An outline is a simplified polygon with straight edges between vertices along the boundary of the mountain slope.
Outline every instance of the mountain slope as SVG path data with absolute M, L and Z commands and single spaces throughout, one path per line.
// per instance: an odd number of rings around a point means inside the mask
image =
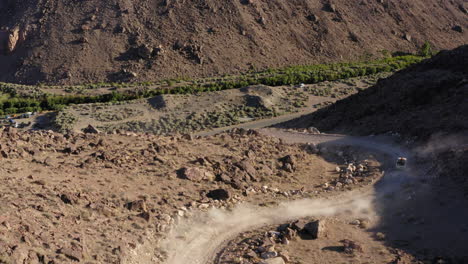
M 335 0 L 331 3 L 317 0 L 264 1 L 256 0 L 117 0 L 105 1 L 89 0 L 85 1 L 67 0 L 5 0 L 0 3 L 0 81 L 24 83 L 57 83 L 61 84 L 106 81 L 141 81 L 180 76 L 207 76 L 255 69 L 288 65 L 362 58 L 371 54 L 378 55 L 382 50 L 397 51 L 415 51 L 425 40 L 429 41 L 437 48 L 453 48 L 466 42 L 468 24 L 466 6 L 463 0 L 444 1 L 434 0 L 399 0 L 361 1 Z
M 306 127 L 313 126 L 325 131 L 345 131 L 349 133 L 365 135 L 372 134 L 380 134 L 392 131 L 407 137 L 411 137 L 421 140 L 427 139 L 436 134 L 456 134 L 468 131 L 468 45 L 449 51 L 445 51 L 430 59 L 395 74 L 389 78 L 379 81 L 375 86 L 340 101 L 328 107 L 322 109 L 310 115 L 302 117 L 285 124 L 290 127 Z

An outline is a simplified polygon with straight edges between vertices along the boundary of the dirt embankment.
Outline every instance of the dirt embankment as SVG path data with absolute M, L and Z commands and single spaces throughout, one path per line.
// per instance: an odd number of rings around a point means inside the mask
M 33 0 L 21 1 L 8 0 L 0 2 L 0 81 L 27 83 L 59 83 L 63 84 L 106 81 L 141 81 L 178 76 L 207 76 L 269 67 L 325 61 L 362 58 L 371 54 L 380 56 L 382 50 L 397 51 L 415 51 L 425 41 L 430 41 L 437 49 L 449 49 L 467 42 L 467 7 L 463 0 L 447 1 L 427 0 L 399 1 L 395 0 L 375 1 L 365 0 L 357 4 L 346 0 L 320 1 L 311 0 L 275 1 L 240 0 L 232 1 L 207 0 L 174 1 L 158 0 L 116 0 L 109 2 L 96 1 Z

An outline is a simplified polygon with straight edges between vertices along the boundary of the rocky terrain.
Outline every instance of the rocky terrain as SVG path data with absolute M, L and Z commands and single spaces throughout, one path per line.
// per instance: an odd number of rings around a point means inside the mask
M 279 1 L 257 0 L 115 0 L 109 1 L 1 0 L 0 11 L 0 264 L 118 263 L 123 264 L 234 264 L 385 263 L 400 264 L 467 263 L 468 225 L 468 117 L 468 4 L 462 0 L 359 0 L 297 0 Z
M 326 160 L 316 155 L 319 151 L 315 146 L 287 145 L 277 139 L 258 135 L 255 131 L 239 130 L 213 137 L 195 139 L 189 136 L 158 137 L 153 135 L 119 134 L 113 135 L 72 133 L 64 135 L 47 131 L 19 132 L 13 128 L 2 129 L 0 168 L 1 181 L 0 254 L 0 263 L 127 263 L 133 249 L 144 243 L 150 236 L 160 240 L 178 218 L 188 217 L 195 212 L 215 207 L 229 209 L 239 203 L 250 203 L 262 206 L 272 206 L 282 200 L 333 194 L 334 192 L 366 186 L 379 176 L 379 163 L 368 156 L 363 173 L 347 183 L 334 168 L 346 161 L 342 157 L 356 155 L 345 149 L 345 156 L 330 156 Z M 160 251 L 153 256 L 164 260 L 164 254 Z M 367 156 L 358 156 L 361 160 Z
M 0 4 L 0 81 L 18 83 L 78 84 L 114 81 L 152 81 L 163 78 L 210 76 L 283 66 L 342 60 L 360 60 L 395 52 L 416 52 L 425 41 L 429 41 L 436 49 L 452 49 L 467 42 L 467 3 L 462 0 L 445 1 L 433 0 L 421 0 L 403 1 L 391 0 L 350 2 L 346 0 L 300 0 L 280 2 L 252 0 L 221 1 L 181 0 L 114 0 L 110 2 L 95 1 L 33 0 L 20 1 L 4 0 Z

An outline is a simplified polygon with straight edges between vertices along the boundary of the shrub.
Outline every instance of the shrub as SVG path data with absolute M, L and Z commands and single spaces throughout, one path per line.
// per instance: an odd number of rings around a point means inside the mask
M 10 108 L 5 109 L 5 113 L 8 114 L 16 114 L 18 111 L 18 109 L 14 107 L 10 107 Z
M 427 40 L 422 46 L 420 49 L 419 55 L 425 57 L 429 57 L 433 55 L 432 48 L 431 49 L 431 45 Z

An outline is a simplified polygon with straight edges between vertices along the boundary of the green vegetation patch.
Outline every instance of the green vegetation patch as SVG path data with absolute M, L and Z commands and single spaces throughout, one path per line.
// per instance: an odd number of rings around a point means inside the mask
M 279 69 L 228 77 L 187 81 L 183 84 L 175 85 L 171 82 L 171 87 L 153 86 L 148 82 L 134 90 L 120 93 L 114 92 L 102 95 L 85 95 L 81 94 L 65 95 L 46 95 L 38 87 L 0 83 L 0 90 L 9 97 L 0 99 L 0 114 L 9 114 L 47 110 L 61 110 L 65 106 L 73 104 L 101 103 L 118 102 L 151 97 L 164 94 L 192 94 L 210 91 L 216 91 L 246 87 L 250 85 L 257 85 L 261 84 L 271 86 L 294 85 L 301 83 L 310 84 L 362 76 L 367 76 L 382 72 L 390 72 L 399 70 L 421 61 L 427 57 L 412 55 L 406 55 L 372 61 L 296 66 Z M 112 87 L 111 84 L 102 83 L 94 85 L 86 85 L 92 87 Z

